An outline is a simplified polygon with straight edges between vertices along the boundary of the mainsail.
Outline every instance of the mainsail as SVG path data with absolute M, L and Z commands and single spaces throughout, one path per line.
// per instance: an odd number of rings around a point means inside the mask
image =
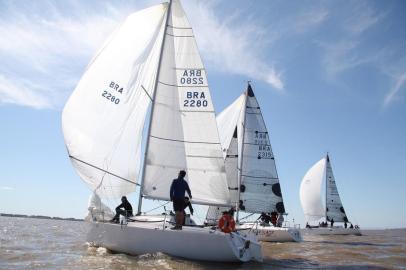
M 332 169 L 329 156 L 327 155 L 310 168 L 304 177 L 301 184 L 300 191 L 300 198 L 303 210 L 307 221 L 316 221 L 324 218 L 328 221 L 334 220 L 336 222 L 348 222 L 348 220 L 339 195 Z M 325 207 L 322 205 L 325 197 Z M 323 189 L 324 184 L 326 189 Z
M 336 184 L 331 165 L 329 156 L 327 154 L 326 161 L 326 190 L 327 188 L 326 197 L 326 220 L 331 221 L 332 219 L 337 222 L 348 222 L 348 220 L 340 198 Z
M 274 158 L 269 138 L 269 134 L 264 121 L 260 107 L 252 89 L 251 85 L 248 85 L 246 96 L 245 115 L 245 119 L 243 123 L 243 136 L 238 138 L 242 153 L 241 160 L 242 160 L 240 181 L 241 185 L 240 190 L 240 209 L 244 211 L 253 213 L 270 212 L 274 211 L 283 214 L 285 210 Z
M 90 63 L 64 108 L 62 116 L 62 127 L 66 145 L 73 165 L 80 176 L 100 197 L 116 198 L 134 191 L 138 178 L 140 163 L 142 132 L 150 98 L 155 80 L 164 27 L 165 15 L 169 4 L 161 4 L 130 15 L 120 27 L 112 35 Z
M 222 152 L 217 129 L 214 110 L 207 82 L 206 73 L 199 54 L 192 29 L 181 6 L 178 1 L 173 1 L 164 38 L 162 57 L 156 90 L 154 97 L 145 161 L 142 193 L 144 197 L 158 199 L 169 200 L 169 191 L 172 180 L 177 177 L 179 170 L 187 170 L 186 178 L 192 191 L 194 203 L 217 205 L 230 205 L 230 201 Z

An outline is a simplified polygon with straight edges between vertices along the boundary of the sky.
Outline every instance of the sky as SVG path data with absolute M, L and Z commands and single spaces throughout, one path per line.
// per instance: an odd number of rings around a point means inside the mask
M 203 62 L 207 71 L 212 98 L 216 111 L 220 112 L 237 98 L 251 81 L 267 125 L 279 175 L 288 219 L 305 224 L 299 198 L 300 181 L 308 169 L 329 152 L 339 192 L 349 219 L 366 228 L 393 228 L 406 227 L 406 82 L 406 2 L 401 0 L 373 1 L 288 1 L 270 1 L 266 0 L 246 1 L 209 1 L 184 0 L 183 5 L 194 31 Z M 160 2 L 156 1 L 50 1 L 21 1 L 1 0 L 0 5 L 0 139 L 0 213 L 30 214 L 82 218 L 86 215 L 87 203 L 91 191 L 75 172 L 69 161 L 61 128 L 61 113 L 65 103 L 72 92 L 90 60 L 111 32 L 131 13 Z M 154 203 L 146 202 L 143 209 L 153 208 Z M 136 206 L 137 194 L 128 197 Z

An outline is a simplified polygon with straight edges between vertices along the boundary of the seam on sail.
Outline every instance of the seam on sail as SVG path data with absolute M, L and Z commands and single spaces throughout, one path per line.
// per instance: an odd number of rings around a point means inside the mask
M 159 137 L 151 135 L 149 136 L 156 139 L 171 141 L 177 142 L 190 143 L 207 144 L 218 145 L 221 143 L 209 142 L 202 142 L 192 141 L 188 141 L 173 139 Z
M 240 175 L 244 177 L 256 178 L 271 179 L 277 179 L 279 178 L 271 177 L 263 177 L 257 176 L 243 175 L 244 174 Z
M 206 85 L 175 85 L 166 83 L 159 81 L 159 83 L 167 86 L 180 87 L 187 87 L 191 88 L 200 87 L 209 87 Z
M 179 112 L 192 112 L 207 113 L 215 113 L 215 111 L 205 111 L 191 110 L 179 110 Z
M 205 68 L 200 68 L 186 67 L 184 68 L 180 67 L 176 67 L 172 69 L 179 70 L 205 70 Z
M 70 158 L 87 165 L 99 170 L 108 174 L 116 177 L 124 181 L 129 182 L 131 183 L 139 186 L 139 184 L 135 182 L 130 180 L 117 175 L 103 169 L 89 163 L 79 159 L 73 156 L 69 155 Z
M 167 24 L 167 28 L 168 27 L 176 29 L 188 29 L 192 30 L 192 28 L 190 27 L 176 27 L 172 25 Z
M 178 38 L 194 38 L 194 35 L 189 36 L 191 35 L 182 35 L 184 36 L 178 35 L 174 35 L 167 33 L 165 34 L 167 35 Z

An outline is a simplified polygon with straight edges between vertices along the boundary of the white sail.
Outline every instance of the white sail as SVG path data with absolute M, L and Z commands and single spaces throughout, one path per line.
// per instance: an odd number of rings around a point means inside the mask
M 145 197 L 168 200 L 170 186 L 173 179 L 177 177 L 179 170 L 186 170 L 186 177 L 192 192 L 194 203 L 218 205 L 229 205 L 230 201 L 222 152 L 217 129 L 214 111 L 208 86 L 205 70 L 199 54 L 192 29 L 178 1 L 173 1 L 166 30 L 158 82 L 156 90 L 146 154 L 144 179 L 142 192 Z
M 327 187 L 326 194 L 326 220 L 331 221 L 332 219 L 336 222 L 348 222 L 348 220 L 340 198 L 336 184 L 331 165 L 329 156 L 327 154 L 326 161 L 326 189 Z
M 274 157 L 271 146 L 267 129 L 262 115 L 261 110 L 250 84 L 248 87 L 246 97 L 245 120 L 243 124 L 244 132 L 239 138 L 239 147 L 242 151 L 241 160 L 242 161 L 241 170 L 240 210 L 253 213 L 272 212 L 284 213 L 285 212 L 279 180 L 276 169 Z
M 316 221 L 320 219 L 325 217 L 325 209 L 323 206 L 322 195 L 324 198 L 324 193 L 322 189 L 323 181 L 326 175 L 326 158 L 323 158 L 311 167 L 307 172 L 303 178 L 301 183 L 300 192 L 300 199 L 303 210 L 307 221 Z
M 101 197 L 116 198 L 135 190 L 140 164 L 141 140 L 144 121 L 149 104 L 149 100 L 155 79 L 164 26 L 164 21 L 168 4 L 161 4 L 130 15 L 125 21 L 114 33 L 92 60 L 73 93 L 64 107 L 62 118 L 62 124 L 65 141 L 72 163 L 81 178 Z

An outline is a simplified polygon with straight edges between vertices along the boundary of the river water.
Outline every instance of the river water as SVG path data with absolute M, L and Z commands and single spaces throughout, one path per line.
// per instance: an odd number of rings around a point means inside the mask
M 0 269 L 160 269 L 284 269 L 406 269 L 406 229 L 392 230 L 363 230 L 364 236 L 316 236 L 306 237 L 302 243 L 263 243 L 264 263 L 213 263 L 189 261 L 171 257 L 160 253 L 137 256 L 131 256 L 123 254 L 114 254 L 103 248 L 90 247 L 84 242 L 87 227 L 85 222 L 23 218 L 0 217 Z

